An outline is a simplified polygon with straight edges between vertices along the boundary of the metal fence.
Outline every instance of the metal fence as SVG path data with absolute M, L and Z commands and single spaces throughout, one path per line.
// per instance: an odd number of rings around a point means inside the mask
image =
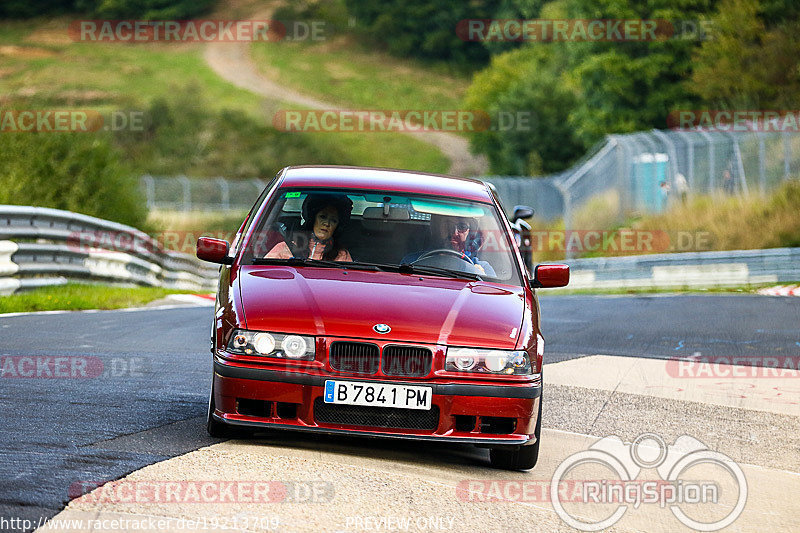
M 141 178 L 141 185 L 144 192 L 148 208 L 158 210 L 195 211 L 208 211 L 249 210 L 266 185 L 264 181 L 256 178 L 245 180 L 234 180 L 222 178 L 190 178 L 185 176 L 167 177 L 155 177 L 146 175 Z
M 571 276 L 569 286 L 563 290 L 588 289 L 654 288 L 713 287 L 751 285 L 800 281 L 800 248 L 775 248 L 777 249 L 704 252 L 646 255 L 626 257 L 592 258 L 570 260 Z
M 665 210 L 670 204 L 698 194 L 743 195 L 768 192 L 786 178 L 800 174 L 800 134 L 785 132 L 727 132 L 654 130 L 624 135 L 609 135 L 574 166 L 561 173 L 540 177 L 486 176 L 478 178 L 493 183 L 506 209 L 510 212 L 514 205 L 523 204 L 533 206 L 538 217 L 548 220 L 563 217 L 566 229 L 574 229 L 575 214 L 591 200 L 601 196 L 605 211 L 614 212 L 620 219 L 630 212 L 655 213 Z M 261 179 L 241 180 L 143 176 L 142 184 L 150 209 L 188 210 L 248 210 L 266 184 Z
M 575 212 L 594 198 L 602 195 L 620 217 L 630 212 L 655 213 L 665 210 L 671 203 L 684 201 L 693 194 L 746 195 L 767 192 L 800 170 L 800 135 L 786 132 L 726 132 L 654 130 L 624 135 L 609 135 L 592 156 L 564 173 L 549 177 L 562 193 L 565 227 L 572 230 Z
M 135 228 L 89 216 L 56 209 L 24 206 L 0 205 L 0 294 L 9 294 L 18 290 L 65 284 L 70 280 L 103 282 L 116 284 L 157 286 L 185 290 L 212 291 L 216 289 L 219 268 L 203 262 L 190 255 L 164 249 L 160 243 Z

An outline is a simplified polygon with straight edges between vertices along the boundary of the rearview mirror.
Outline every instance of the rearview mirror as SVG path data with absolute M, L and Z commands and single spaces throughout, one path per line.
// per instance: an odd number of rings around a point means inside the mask
M 510 223 L 514 223 L 520 219 L 526 219 L 532 217 L 534 214 L 534 209 L 531 207 L 523 205 L 518 205 L 514 207 L 514 212 Z
M 531 288 L 548 288 L 563 287 L 568 285 L 570 276 L 569 266 L 564 264 L 542 264 L 536 266 L 534 270 L 534 278 L 531 282 Z
M 210 262 L 220 264 L 229 265 L 233 263 L 233 258 L 228 256 L 229 249 L 229 245 L 228 241 L 207 237 L 200 237 L 197 242 L 197 247 L 196 254 L 199 259 Z

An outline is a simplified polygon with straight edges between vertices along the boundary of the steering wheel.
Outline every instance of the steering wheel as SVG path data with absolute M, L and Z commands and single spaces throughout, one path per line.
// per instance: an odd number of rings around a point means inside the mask
M 468 263 L 472 264 L 472 261 L 464 256 L 461 252 L 456 251 L 452 249 L 444 248 L 439 248 L 424 253 L 418 258 L 410 264 L 415 264 L 419 262 L 424 259 L 431 257 L 435 255 L 451 255 L 456 257 Z

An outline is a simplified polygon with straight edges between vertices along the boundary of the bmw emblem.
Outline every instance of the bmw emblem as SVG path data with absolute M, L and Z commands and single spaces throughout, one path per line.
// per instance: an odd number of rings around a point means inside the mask
M 391 328 L 386 324 L 377 324 L 373 326 L 373 330 L 378 333 L 381 334 L 385 334 L 390 332 Z

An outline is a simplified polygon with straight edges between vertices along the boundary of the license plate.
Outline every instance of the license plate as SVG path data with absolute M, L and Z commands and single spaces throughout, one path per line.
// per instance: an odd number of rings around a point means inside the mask
M 358 382 L 326 380 L 325 387 L 324 402 L 328 403 L 400 408 L 424 410 L 430 410 L 432 405 L 432 387 L 397 385 L 378 383 Z

